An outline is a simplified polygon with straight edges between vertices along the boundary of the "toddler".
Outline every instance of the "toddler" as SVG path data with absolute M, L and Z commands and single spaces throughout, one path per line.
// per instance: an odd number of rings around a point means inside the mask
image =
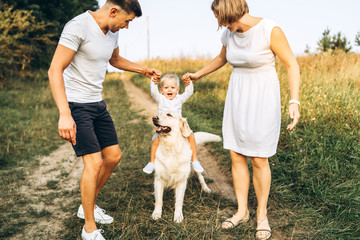
M 179 79 L 176 75 L 172 74 L 166 74 L 160 81 L 160 93 L 156 83 L 151 80 L 150 83 L 151 95 L 158 104 L 158 113 L 160 114 L 164 112 L 177 112 L 181 117 L 181 112 L 183 103 L 188 100 L 193 93 L 193 84 L 190 80 L 190 84 L 187 85 L 183 94 L 178 94 L 180 87 Z M 150 161 L 143 169 L 144 173 L 150 174 L 154 171 L 155 155 L 157 149 L 159 145 L 159 136 L 155 133 L 152 144 L 151 149 L 151 157 Z M 203 172 L 204 170 L 201 165 L 197 158 L 197 154 L 196 147 L 195 138 L 193 134 L 191 134 L 188 139 L 192 152 L 192 165 L 193 169 L 197 172 Z

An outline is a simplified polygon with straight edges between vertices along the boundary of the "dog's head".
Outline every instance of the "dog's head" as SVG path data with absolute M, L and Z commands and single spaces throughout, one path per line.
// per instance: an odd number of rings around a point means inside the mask
M 174 133 L 180 132 L 184 137 L 189 137 L 192 132 L 188 124 L 186 119 L 179 116 L 177 113 L 170 112 L 168 113 L 163 113 L 158 116 L 153 117 L 153 123 L 156 127 L 156 133 L 160 135 L 171 135 Z

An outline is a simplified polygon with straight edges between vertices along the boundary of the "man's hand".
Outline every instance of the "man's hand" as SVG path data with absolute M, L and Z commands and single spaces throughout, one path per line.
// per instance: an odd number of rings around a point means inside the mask
M 155 84 L 157 84 L 162 75 L 162 74 L 159 70 L 151 68 L 147 68 L 145 73 L 146 77 L 150 78 Z
M 70 113 L 66 113 L 68 114 L 60 114 L 60 116 L 58 124 L 58 129 L 60 137 L 67 140 L 73 144 L 74 145 L 76 145 L 76 125 Z

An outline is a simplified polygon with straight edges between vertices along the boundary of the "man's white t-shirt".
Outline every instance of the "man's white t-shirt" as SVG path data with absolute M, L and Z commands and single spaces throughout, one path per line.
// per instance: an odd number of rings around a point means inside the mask
M 102 100 L 101 92 L 103 88 L 102 84 L 104 80 L 108 63 L 113 53 L 114 49 L 118 47 L 118 32 L 114 33 L 109 31 L 105 35 L 90 13 L 87 11 L 75 17 L 66 24 L 60 37 L 59 44 L 76 51 L 76 52 L 70 64 L 65 70 L 63 74 L 67 98 L 68 102 L 76 102 L 83 103 L 98 102 Z
M 191 84 L 186 87 L 185 86 L 185 90 L 183 94 L 177 94 L 175 98 L 171 100 L 168 99 L 163 95 L 159 92 L 158 87 L 153 81 L 150 81 L 150 85 L 151 95 L 153 98 L 158 104 L 158 113 L 161 114 L 161 113 L 174 112 L 178 113 L 181 116 L 183 102 L 184 104 L 192 95 L 194 91 L 193 83 L 191 82 L 189 83 Z

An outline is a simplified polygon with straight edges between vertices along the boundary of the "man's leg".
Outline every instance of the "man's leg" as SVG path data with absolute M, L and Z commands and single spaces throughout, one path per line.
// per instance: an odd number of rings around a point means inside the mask
M 111 174 L 113 170 L 121 160 L 121 152 L 118 144 L 112 146 L 106 147 L 103 149 L 101 151 L 103 162 L 98 179 L 97 178 L 96 193 L 96 199 L 100 191 L 107 181 Z
M 82 203 L 84 211 L 85 219 L 85 224 L 84 228 L 87 233 L 90 233 L 97 229 L 94 218 L 94 206 L 95 204 L 97 184 L 100 171 L 101 171 L 103 163 L 103 158 L 102 160 L 101 152 L 96 152 L 98 153 L 88 154 L 83 156 L 84 168 L 80 184 L 81 195 Z

